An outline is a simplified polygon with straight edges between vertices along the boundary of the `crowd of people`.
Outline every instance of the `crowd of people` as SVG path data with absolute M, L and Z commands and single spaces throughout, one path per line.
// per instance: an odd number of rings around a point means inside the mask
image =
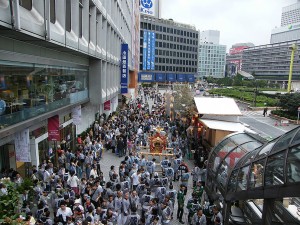
M 181 224 L 205 225 L 214 224 L 222 224 L 222 216 L 219 209 L 204 193 L 206 172 L 205 165 L 189 167 L 184 160 L 188 147 L 188 141 L 185 135 L 181 135 L 178 131 L 179 122 L 170 122 L 170 118 L 165 113 L 164 96 L 153 88 L 139 89 L 139 97 L 128 102 L 118 113 L 107 117 L 101 116 L 94 123 L 85 137 L 77 136 L 77 149 L 70 149 L 65 146 L 60 146 L 57 151 L 58 157 L 56 161 L 45 159 L 41 165 L 32 168 L 31 177 L 34 183 L 34 198 L 29 201 L 26 196 L 22 199 L 23 203 L 23 211 L 27 216 L 23 219 L 30 224 L 48 225 L 57 224 L 69 225 L 82 224 L 153 225 L 159 224 L 166 225 L 177 219 Z M 155 133 L 157 127 L 161 127 L 168 138 L 168 147 L 172 149 L 173 157 L 166 157 L 160 162 L 141 153 L 143 148 L 149 145 L 148 138 Z M 116 165 L 112 162 L 108 176 L 102 172 L 103 158 L 107 154 L 115 154 L 115 157 L 122 157 L 120 165 Z M 6 195 L 5 187 L 2 183 L 0 195 Z M 37 204 L 37 209 L 32 211 L 32 202 Z M 154 102 L 153 106 L 148 104 L 149 99 Z M 21 183 L 19 174 L 15 174 L 18 178 Z M 192 193 L 190 197 L 187 193 Z

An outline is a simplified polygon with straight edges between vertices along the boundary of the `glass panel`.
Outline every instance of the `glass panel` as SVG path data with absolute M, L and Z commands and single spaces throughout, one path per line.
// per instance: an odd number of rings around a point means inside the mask
M 231 175 L 229 179 L 228 186 L 228 192 L 235 192 L 236 188 L 237 180 L 238 170 L 234 170 Z
M 265 159 L 258 161 L 253 163 L 251 168 L 250 181 L 250 187 L 253 188 L 259 187 L 263 186 L 263 179 L 264 167 Z
M 257 148 L 259 149 L 256 149 L 253 151 L 249 153 L 244 157 L 242 158 L 244 159 L 240 160 L 236 166 L 236 168 L 238 168 L 244 165 L 246 165 L 251 162 L 251 161 L 256 155 L 258 151 L 260 151 L 261 148 Z
M 274 211 L 272 212 L 277 216 L 275 217 L 279 218 L 281 222 L 282 220 L 282 224 L 299 224 L 300 220 L 300 198 L 298 197 L 286 197 L 288 198 L 284 198 L 280 201 L 275 201 L 274 207 Z
M 224 160 L 218 171 L 217 180 L 220 185 L 223 189 L 225 189 L 227 182 L 228 179 L 229 167 L 228 165 Z
M 230 137 L 230 139 L 236 143 L 238 145 L 243 144 L 250 141 L 254 141 L 256 140 L 246 134 L 242 133 L 240 134 L 238 134 Z
M 298 130 L 294 130 L 290 132 L 286 134 L 285 134 L 277 141 L 272 150 L 272 152 L 276 152 L 280 150 L 287 149 L 287 147 L 288 147 L 291 140 L 297 131 Z
M 298 146 L 296 146 L 289 150 L 289 152 L 287 158 L 287 181 L 290 182 L 300 182 L 300 145 Z
M 255 158 L 255 160 L 263 157 L 267 156 L 269 152 L 273 147 L 275 143 L 277 140 L 277 139 L 273 141 L 268 143 L 269 144 L 265 145 L 257 155 Z
M 246 167 L 241 168 L 238 174 L 238 176 L 237 181 L 238 179 L 237 191 L 246 190 L 247 188 L 247 178 L 250 166 L 246 166 Z
M 292 144 L 296 144 L 296 143 L 300 142 L 300 128 L 297 134 L 296 134 L 292 142 Z
M 242 148 L 238 147 L 231 152 L 229 154 L 225 159 L 231 169 L 233 169 L 233 168 L 240 159 L 241 158 L 245 155 L 246 151 Z
M 284 182 L 283 172 L 284 168 L 284 155 L 285 151 L 278 154 L 270 156 L 268 159 L 267 164 L 265 170 L 265 184 L 266 186 L 277 185 L 283 184 Z
M 4 61 L 0 61 L 0 128 L 3 128 L 56 109 L 87 99 L 88 99 L 88 70 L 65 67 L 58 67 L 43 65 L 10 62 Z

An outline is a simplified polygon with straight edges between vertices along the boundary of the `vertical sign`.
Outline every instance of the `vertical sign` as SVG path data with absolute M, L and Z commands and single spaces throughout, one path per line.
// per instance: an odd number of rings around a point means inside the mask
M 144 30 L 143 39 L 143 70 L 146 70 L 147 68 L 147 48 L 148 34 L 147 30 Z
M 51 141 L 60 141 L 59 123 L 59 117 L 60 116 L 56 115 L 55 116 L 48 118 L 48 140 Z
M 72 113 L 73 123 L 75 125 L 80 125 L 81 123 L 81 105 L 79 105 L 77 106 L 72 109 Z
M 151 68 L 149 69 L 154 70 L 155 70 L 155 41 L 156 41 L 155 37 L 155 33 L 153 32 L 151 32 Z
M 109 100 L 105 102 L 104 103 L 104 109 L 105 111 L 109 111 L 111 108 L 111 101 Z
M 140 0 L 140 12 L 143 14 L 154 16 L 157 16 L 157 13 L 155 9 L 156 9 L 156 1 L 154 0 Z
M 15 134 L 15 147 L 16 161 L 19 162 L 31 162 L 30 148 L 29 133 L 29 129 L 25 129 L 25 130 Z
M 150 64 L 151 54 L 151 32 L 148 32 L 147 43 L 147 70 L 150 70 L 151 66 Z
M 122 44 L 121 47 L 121 94 L 129 93 L 128 92 L 128 44 Z

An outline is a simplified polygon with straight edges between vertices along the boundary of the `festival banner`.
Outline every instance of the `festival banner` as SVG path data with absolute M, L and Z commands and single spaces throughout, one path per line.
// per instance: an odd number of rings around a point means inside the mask
M 111 101 L 109 100 L 105 102 L 104 103 L 104 109 L 105 111 L 109 111 L 111 108 Z
M 75 107 L 72 109 L 72 114 L 73 124 L 76 125 L 80 125 L 81 123 L 81 105 L 79 105 Z
M 146 70 L 147 68 L 147 46 L 148 34 L 147 30 L 144 30 L 143 37 L 143 70 Z
M 48 118 L 48 140 L 51 141 L 60 141 L 59 123 L 59 117 L 60 116 L 56 115 L 55 116 Z
M 151 32 L 151 68 L 149 69 L 154 70 L 155 70 L 155 41 L 156 43 L 155 33 L 153 32 Z
M 29 129 L 26 129 L 22 131 L 17 133 L 14 135 L 15 143 L 15 149 L 16 161 L 19 162 L 31 162 L 30 145 L 29 133 Z
M 128 44 L 122 44 L 121 47 L 121 94 L 125 94 L 128 93 Z

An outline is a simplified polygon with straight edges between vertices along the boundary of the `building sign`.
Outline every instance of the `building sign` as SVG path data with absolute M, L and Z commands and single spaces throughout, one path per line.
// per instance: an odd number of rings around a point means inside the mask
M 109 100 L 105 102 L 104 103 L 104 111 L 109 111 L 111 108 L 111 101 Z
M 31 162 L 30 148 L 29 133 L 29 129 L 26 129 L 21 132 L 17 133 L 14 135 L 15 143 L 15 149 L 16 161 L 19 162 Z
M 148 32 L 149 31 L 145 30 L 143 32 L 143 70 L 146 70 L 147 68 L 147 44 L 148 36 Z
M 155 16 L 155 0 L 140 0 L 140 12 L 147 15 Z
M 156 33 L 145 30 L 144 29 L 143 38 L 143 70 L 155 70 L 155 45 L 156 39 L 155 34 Z
M 59 123 L 59 117 L 60 116 L 56 115 L 55 116 L 48 118 L 48 140 L 51 141 L 60 141 Z
M 238 54 L 242 52 L 246 49 L 250 47 L 246 46 L 238 46 L 240 47 L 235 47 L 230 49 L 229 51 L 229 55 L 233 55 Z
M 72 109 L 72 114 L 73 124 L 76 125 L 80 125 L 81 123 L 81 105 L 79 105 L 75 107 Z
M 176 82 L 176 74 L 167 74 L 167 81 L 174 82 Z
M 121 94 L 125 94 L 128 93 L 128 44 L 122 44 L 121 47 Z
M 150 68 L 151 70 L 155 70 L 155 43 L 156 41 L 155 34 L 154 32 L 150 32 L 151 36 L 151 57 L 150 64 L 151 64 Z
M 177 74 L 177 81 L 180 82 L 185 82 L 186 80 L 186 75 L 184 74 Z
M 166 79 L 166 75 L 163 73 L 157 73 L 156 76 L 156 81 L 159 82 L 164 82 Z
M 154 80 L 154 74 L 152 73 L 139 73 L 139 82 L 153 82 Z
M 187 81 L 190 83 L 194 83 L 195 81 L 195 76 L 192 74 L 188 74 L 187 77 Z

